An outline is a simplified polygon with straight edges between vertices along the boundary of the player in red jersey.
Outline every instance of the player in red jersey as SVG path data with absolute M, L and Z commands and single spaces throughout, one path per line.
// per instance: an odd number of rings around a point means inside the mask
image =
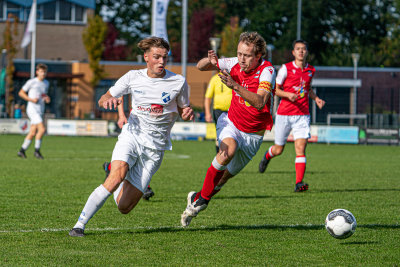
M 273 123 L 270 111 L 270 96 L 275 80 L 275 71 L 270 62 L 263 60 L 266 49 L 266 44 L 263 38 L 256 32 L 245 32 L 240 35 L 237 51 L 237 57 L 231 58 L 218 59 L 214 51 L 208 51 L 208 57 L 201 59 L 196 66 L 202 71 L 217 70 L 222 70 L 220 77 L 223 83 L 233 90 L 231 104 L 227 114 L 222 114 L 217 123 L 217 136 L 220 149 L 207 171 L 202 189 L 198 192 L 189 192 L 187 199 L 187 206 L 181 217 L 181 224 L 185 227 L 189 225 L 193 217 L 206 208 L 212 196 L 216 194 L 226 182 L 240 172 L 256 154 L 260 147 L 265 130 L 271 130 Z
M 300 192 L 308 190 L 308 184 L 304 183 L 303 180 L 306 167 L 306 159 L 305 152 L 307 141 L 310 136 L 309 98 L 315 101 L 320 110 L 325 105 L 325 101 L 321 99 L 315 94 L 310 85 L 315 72 L 315 68 L 306 62 L 308 51 L 307 43 L 302 40 L 297 40 L 293 42 L 293 49 L 292 54 L 296 60 L 282 65 L 278 73 L 276 80 L 276 87 L 275 94 L 281 98 L 277 113 L 275 120 L 275 144 L 268 149 L 265 154 L 259 165 L 259 172 L 263 173 L 272 158 L 279 155 L 283 152 L 287 138 L 291 130 L 293 132 L 296 156 L 295 162 L 296 178 L 295 192 Z

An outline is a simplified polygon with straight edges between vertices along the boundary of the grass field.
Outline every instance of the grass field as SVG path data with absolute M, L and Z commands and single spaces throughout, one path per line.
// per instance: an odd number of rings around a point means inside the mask
M 400 147 L 310 144 L 307 149 L 307 165 L 306 180 L 310 185 L 310 191 L 303 193 L 294 193 L 294 149 L 292 144 L 288 144 L 283 155 L 273 160 L 265 174 L 258 174 L 258 162 L 271 143 L 264 143 L 256 157 L 241 173 L 231 180 L 211 202 L 206 210 L 193 220 L 187 229 L 180 228 L 180 216 L 186 205 L 186 196 L 189 191 L 200 189 L 205 173 L 211 162 L 215 150 L 213 142 L 177 141 L 173 143 L 174 149 L 166 153 L 162 166 L 151 182 L 156 195 L 149 201 L 143 201 L 128 215 L 120 214 L 111 197 L 88 224 L 85 238 L 69 238 L 68 231 L 75 223 L 89 195 L 105 179 L 101 164 L 110 159 L 116 138 L 64 137 L 46 136 L 43 142 L 42 153 L 46 159 L 42 161 L 33 158 L 33 144 L 27 152 L 28 160 L 17 158 L 16 154 L 23 140 L 23 136 L 0 134 L 0 266 L 155 266 L 159 265 L 182 266 L 391 266 L 400 266 Z M 336 207 L 350 210 L 356 217 L 358 226 L 354 235 L 348 239 L 338 240 L 331 237 L 324 228 L 324 221 L 327 214 Z

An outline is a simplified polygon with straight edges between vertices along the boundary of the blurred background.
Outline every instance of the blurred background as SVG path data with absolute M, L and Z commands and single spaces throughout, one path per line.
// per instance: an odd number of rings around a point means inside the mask
M 268 43 L 266 57 L 278 70 L 282 64 L 292 60 L 291 45 L 295 39 L 305 39 L 309 44 L 309 63 L 317 67 L 312 86 L 318 95 L 327 102 L 324 109 L 318 110 L 314 104 L 310 105 L 312 125 L 358 126 L 362 138 L 370 129 L 393 129 L 398 144 L 400 97 L 400 0 L 294 1 L 190 0 L 175 1 L 161 0 L 37 0 L 36 13 L 35 46 L 33 51 L 33 41 L 21 48 L 21 43 L 33 4 L 32 0 L 0 0 L 0 42 L 1 52 L 0 101 L 1 132 L 10 132 L 10 127 L 30 127 L 20 122 L 12 122 L 5 119 L 24 119 L 26 103 L 18 97 L 18 91 L 30 76 L 31 58 L 35 58 L 34 63 L 44 63 L 49 66 L 48 77 L 50 84 L 49 94 L 52 100 L 46 107 L 46 119 L 87 120 L 104 120 L 111 123 L 117 120 L 117 112 L 104 110 L 97 105 L 98 100 L 127 70 L 144 68 L 141 52 L 136 46 L 139 40 L 150 35 L 159 35 L 158 30 L 165 31 L 160 35 L 170 42 L 171 52 L 167 68 L 186 77 L 191 91 L 190 99 L 199 123 L 204 121 L 204 96 L 209 80 L 214 73 L 197 71 L 194 64 L 207 54 L 207 50 L 215 49 L 220 57 L 235 57 L 238 37 L 242 31 L 258 31 Z M 130 98 L 126 95 L 125 108 L 127 113 L 130 108 Z M 108 135 L 116 127 L 107 125 Z M 275 99 L 274 111 L 279 100 Z

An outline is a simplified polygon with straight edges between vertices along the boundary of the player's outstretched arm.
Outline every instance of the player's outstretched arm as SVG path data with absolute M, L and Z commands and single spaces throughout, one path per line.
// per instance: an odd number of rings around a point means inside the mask
M 197 65 L 197 68 L 201 71 L 219 70 L 218 67 L 218 58 L 215 52 L 216 51 L 210 50 L 208 51 L 208 55 L 207 57 L 200 60 Z
M 104 95 L 103 94 L 98 102 L 99 106 L 100 106 L 106 109 L 117 109 L 118 105 L 121 101 L 119 99 L 112 96 L 108 90 Z
M 194 114 L 193 110 L 190 106 L 188 107 L 182 108 L 178 107 L 178 110 L 179 114 L 184 121 L 194 120 Z

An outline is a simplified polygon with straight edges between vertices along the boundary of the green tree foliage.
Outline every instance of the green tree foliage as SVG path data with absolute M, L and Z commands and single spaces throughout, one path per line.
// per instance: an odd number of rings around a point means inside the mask
M 88 53 L 89 61 L 89 65 L 93 73 L 93 77 L 91 81 L 91 86 L 96 86 L 100 80 L 104 77 L 104 68 L 100 65 L 100 61 L 104 50 L 104 44 L 103 44 L 107 31 L 107 26 L 99 15 L 95 15 L 95 16 L 88 19 L 88 24 L 87 28 L 83 31 L 83 40 L 85 48 Z
M 6 107 L 6 112 L 11 115 L 11 108 L 14 100 L 13 95 L 14 87 L 13 80 L 13 76 L 15 71 L 15 67 L 13 62 L 15 57 L 15 55 L 18 51 L 18 46 L 19 42 L 16 39 L 18 35 L 18 22 L 19 22 L 17 17 L 10 13 L 7 19 L 5 29 L 3 33 L 3 43 L 1 49 L 7 49 L 7 56 L 6 79 L 6 89 L 8 92 L 8 96 L 7 103 L 5 103 Z
M 240 26 L 239 28 L 238 22 L 239 18 L 237 17 L 232 17 L 230 23 L 225 25 L 222 32 L 221 33 L 221 45 L 219 55 L 222 56 L 228 57 L 232 57 L 236 56 L 237 52 L 237 43 L 240 35 L 243 31 L 243 30 Z

